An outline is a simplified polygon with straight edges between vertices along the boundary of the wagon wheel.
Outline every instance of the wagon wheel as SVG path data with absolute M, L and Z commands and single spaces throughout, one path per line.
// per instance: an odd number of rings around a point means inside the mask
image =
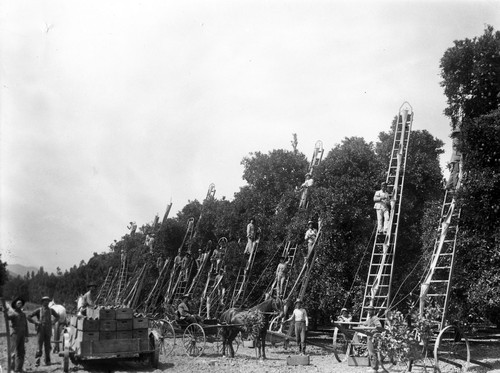
M 183 343 L 186 353 L 190 356 L 198 357 L 202 354 L 205 347 L 206 342 L 206 338 L 205 333 L 203 329 L 200 325 L 196 323 L 192 323 L 186 327 L 183 336 Z
M 149 344 L 150 350 L 154 351 L 150 354 L 149 359 L 151 366 L 155 369 L 157 369 L 159 365 L 160 345 L 160 341 L 156 334 L 154 333 L 150 333 L 149 338 Z
M 151 325 L 152 329 L 156 330 L 158 334 L 158 338 L 159 348 L 160 354 L 166 357 L 170 355 L 173 351 L 176 344 L 176 340 L 175 331 L 171 323 L 168 320 L 162 319 L 160 320 L 153 320 Z
M 343 362 L 347 360 L 348 356 L 347 352 L 349 347 L 349 344 L 346 337 L 344 333 L 341 332 L 339 328 L 335 327 L 334 329 L 333 338 L 333 350 L 335 357 L 336 358 L 338 362 Z
M 441 330 L 434 345 L 434 351 L 435 365 L 438 371 L 445 372 L 458 368 L 459 368 L 463 371 L 467 371 L 469 367 L 470 355 L 469 342 L 467 338 L 457 326 L 450 325 Z

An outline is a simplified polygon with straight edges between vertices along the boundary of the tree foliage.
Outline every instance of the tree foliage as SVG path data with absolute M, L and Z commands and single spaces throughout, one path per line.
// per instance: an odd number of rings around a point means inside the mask
M 463 169 L 464 177 L 461 190 L 458 195 L 461 208 L 460 235 L 457 248 L 458 258 L 453 294 L 460 299 L 452 308 L 458 318 L 465 320 L 482 316 L 488 317 L 496 323 L 500 324 L 500 295 L 498 291 L 500 284 L 500 208 L 499 204 L 500 186 L 499 178 L 500 162 L 500 115 L 498 109 L 500 101 L 500 31 L 494 31 L 493 26 L 487 26 L 482 36 L 455 42 L 455 46 L 446 51 L 441 61 L 443 85 L 449 103 L 445 112 L 451 119 L 453 128 L 460 129 L 461 150 L 464 155 Z

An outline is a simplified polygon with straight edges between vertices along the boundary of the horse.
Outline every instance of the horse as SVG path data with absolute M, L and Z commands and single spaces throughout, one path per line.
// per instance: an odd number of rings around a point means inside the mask
M 67 325 L 67 314 L 66 309 L 63 305 L 57 304 L 53 301 L 49 302 L 49 307 L 55 311 L 59 316 L 57 321 L 53 324 L 53 328 L 54 344 L 53 352 L 57 353 L 60 349 L 59 343 L 62 329 Z
M 280 299 L 270 298 L 252 308 L 245 310 L 234 308 L 229 309 L 222 314 L 220 320 L 221 324 L 225 325 L 222 329 L 221 333 L 223 346 L 222 347 L 223 356 L 226 356 L 226 347 L 228 350 L 231 358 L 234 358 L 234 350 L 232 344 L 238 333 L 241 332 L 250 334 L 253 338 L 255 345 L 257 358 L 266 359 L 265 350 L 265 341 L 270 319 L 273 314 L 282 313 L 282 302 Z

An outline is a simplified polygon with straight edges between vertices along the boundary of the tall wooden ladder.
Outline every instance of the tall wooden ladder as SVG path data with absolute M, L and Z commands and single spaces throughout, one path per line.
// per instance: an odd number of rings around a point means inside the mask
M 154 285 L 144 303 L 144 313 L 154 313 L 157 309 L 159 299 L 161 295 L 164 290 L 165 285 L 168 279 L 169 272 L 168 270 L 171 263 L 171 259 L 167 258 L 163 264 L 162 268 L 161 268 L 157 279 L 156 280 Z
M 310 251 L 308 248 L 308 253 L 304 260 L 302 267 L 292 287 L 288 293 L 286 293 L 286 299 L 291 299 L 297 291 L 299 298 L 303 299 L 310 277 L 311 272 L 316 259 L 317 253 L 318 252 L 317 248 L 322 232 L 322 226 L 321 221 L 318 221 L 318 229 L 315 240 Z
M 119 301 L 123 291 L 127 283 L 128 272 L 127 267 L 128 267 L 127 258 L 126 254 L 124 254 L 121 260 L 120 273 L 119 271 L 118 280 L 116 286 L 116 295 L 112 301 L 116 305 Z
M 446 325 L 446 319 L 450 293 L 452 276 L 455 262 L 456 249 L 456 245 L 459 228 L 459 222 L 461 210 L 456 204 L 455 193 L 451 191 L 446 191 L 445 194 L 441 211 L 441 216 L 430 264 L 424 280 L 421 285 L 420 300 L 420 314 L 422 315 L 426 306 L 430 305 L 437 309 L 438 313 L 435 320 L 439 325 L 441 331 Z
M 390 203 L 391 207 L 389 225 L 388 230 L 386 234 L 377 233 L 375 237 L 369 270 L 366 283 L 360 321 L 367 320 L 367 308 L 374 307 L 377 314 L 382 314 L 385 309 L 390 303 L 392 277 L 396 248 L 399 219 L 402 199 L 408 146 L 413 118 L 413 111 L 410 105 L 406 101 L 400 108 L 397 118 L 396 125 L 394 131 L 394 138 L 389 167 L 386 180 L 388 190 L 391 195 Z
M 113 267 L 109 267 L 108 271 L 103 284 L 100 289 L 97 297 L 96 298 L 96 303 L 98 304 L 105 299 L 106 299 L 109 292 L 111 288 L 111 286 L 113 279 Z

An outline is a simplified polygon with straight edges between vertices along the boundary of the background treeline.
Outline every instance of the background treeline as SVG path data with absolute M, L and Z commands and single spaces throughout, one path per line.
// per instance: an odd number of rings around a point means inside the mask
M 253 272 L 249 304 L 258 301 L 273 278 L 283 245 L 289 241 L 305 247 L 304 236 L 308 220 L 322 219 L 323 233 L 305 301 L 310 313 L 317 322 L 326 322 L 344 306 L 359 309 L 368 269 L 375 223 L 372 195 L 386 176 L 393 139 L 394 120 L 387 123 L 388 132 L 380 132 L 377 143 L 368 143 L 361 137 L 346 138 L 326 152 L 322 162 L 315 172 L 307 210 L 298 210 L 299 195 L 294 188 L 302 184 L 309 162 L 308 157 L 298 151 L 295 137 L 290 150 L 280 149 L 266 153 L 256 152 L 243 159 L 245 185 L 234 196 L 233 200 L 218 199 L 190 202 L 174 217 L 167 219 L 156 232 L 156 241 L 152 254 L 144 243 L 145 235 L 151 228 L 151 223 L 146 223 L 133 235 L 125 234 L 106 252 L 100 253 L 62 273 L 49 274 L 41 268 L 37 273 L 28 273 L 23 277 L 7 278 L 4 263 L 0 267 L 0 279 L 6 297 L 21 295 L 35 303 L 44 295 L 51 295 L 60 303 L 74 304 L 78 295 L 84 293 L 87 281 L 103 281 L 110 266 L 119 267 L 121 250 L 127 251 L 131 270 L 140 268 L 147 262 L 151 263 L 143 294 L 150 289 L 158 274 L 155 264 L 158 258 L 174 257 L 182 243 L 189 217 L 198 220 L 203 211 L 192 247 L 194 254 L 210 240 L 215 243 L 221 236 L 228 239 L 227 269 L 230 285 L 244 260 L 243 251 L 246 240 L 246 224 L 252 216 L 263 232 Z M 499 110 L 500 64 L 500 33 L 489 26 L 480 37 L 458 41 L 446 51 L 441 60 L 442 85 L 449 102 L 444 112 L 450 119 L 450 129 L 459 128 L 464 158 L 464 184 L 458 195 L 462 212 L 450 311 L 450 317 L 462 321 L 474 321 L 484 317 L 500 324 L 500 114 Z M 419 285 L 433 248 L 443 195 L 443 176 L 439 162 L 443 142 L 426 131 L 414 130 L 410 138 L 400 221 L 393 286 L 393 305 L 402 310 L 418 300 Z

